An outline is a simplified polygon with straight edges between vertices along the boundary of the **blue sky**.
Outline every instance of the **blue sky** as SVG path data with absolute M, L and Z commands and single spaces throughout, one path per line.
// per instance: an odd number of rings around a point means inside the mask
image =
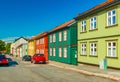
M 23 36 L 30 37 L 45 31 L 49 31 L 50 30 L 56 26 L 57 26 L 67 21 L 72 19 L 78 15 L 78 14 L 83 12 L 107 0 L 0 0 L 0 35 L 0 39 L 7 40 L 11 40 L 18 37 Z

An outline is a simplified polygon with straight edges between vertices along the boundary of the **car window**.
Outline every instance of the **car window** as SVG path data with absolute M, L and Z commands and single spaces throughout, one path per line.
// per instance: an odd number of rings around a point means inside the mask
M 40 54 L 40 56 L 44 56 L 44 54 Z
M 6 58 L 5 55 L 0 55 L 0 59 L 2 59 Z

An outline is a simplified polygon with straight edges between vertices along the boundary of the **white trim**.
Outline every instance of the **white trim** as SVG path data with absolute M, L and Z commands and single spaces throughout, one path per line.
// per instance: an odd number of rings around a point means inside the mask
M 97 28 L 97 17 L 95 16 L 90 18 L 90 30 L 93 30 Z M 92 23 L 94 25 L 91 26 Z M 96 22 L 96 27 L 95 25 Z
M 116 24 L 117 21 L 115 19 L 115 24 L 113 24 L 113 16 L 114 18 L 114 15 L 117 20 L 116 16 L 116 12 L 117 14 L 116 9 L 114 9 L 107 12 L 107 26 L 111 26 Z M 113 14 L 113 11 L 115 11 L 115 14 Z M 110 23 L 109 25 L 109 20 L 108 20 L 110 18 Z M 110 12 L 110 16 L 109 15 Z
M 116 41 L 111 41 L 111 42 L 107 42 L 107 56 L 110 57 L 116 57 L 117 56 L 117 52 L 116 48 L 117 50 L 116 45 Z M 110 54 L 109 53 L 109 49 L 111 49 Z M 115 48 L 115 54 L 113 54 L 114 50 Z M 113 46 L 113 43 L 115 43 L 115 46 Z M 110 43 L 111 46 L 109 46 L 109 43 Z
M 86 20 L 82 20 L 84 21 L 81 21 L 81 32 L 85 32 L 86 30 Z
M 67 47 L 64 47 L 64 58 L 67 58 L 68 52 Z
M 86 48 L 87 44 L 86 46 L 86 43 L 82 43 L 81 46 L 81 55 L 87 55 Z
M 70 26 L 76 23 L 76 21 L 72 23 L 66 26 Z

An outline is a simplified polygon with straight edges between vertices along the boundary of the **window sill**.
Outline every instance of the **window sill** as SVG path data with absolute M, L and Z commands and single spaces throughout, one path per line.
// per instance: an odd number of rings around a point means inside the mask
M 104 28 L 108 28 L 118 26 L 118 24 L 113 25 L 107 26 Z
M 118 59 L 118 57 L 113 57 L 107 56 L 107 58 L 116 59 Z
M 85 33 L 88 31 L 83 31 L 85 32 L 80 32 L 80 34 Z
M 89 55 L 89 57 L 99 57 L 96 55 Z
M 64 42 L 67 42 L 67 40 L 64 40 Z
M 86 56 L 88 55 L 84 55 L 80 54 L 80 56 Z
M 89 30 L 89 32 L 96 31 L 99 29 L 97 28 L 95 29 Z

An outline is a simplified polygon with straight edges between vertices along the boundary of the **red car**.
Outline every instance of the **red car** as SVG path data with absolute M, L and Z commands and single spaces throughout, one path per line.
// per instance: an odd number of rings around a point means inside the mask
M 33 64 L 38 63 L 46 63 L 46 59 L 44 55 L 45 54 L 35 54 L 31 59 L 31 63 L 35 63 Z
M 8 65 L 8 60 L 5 55 L 0 55 L 0 65 Z

